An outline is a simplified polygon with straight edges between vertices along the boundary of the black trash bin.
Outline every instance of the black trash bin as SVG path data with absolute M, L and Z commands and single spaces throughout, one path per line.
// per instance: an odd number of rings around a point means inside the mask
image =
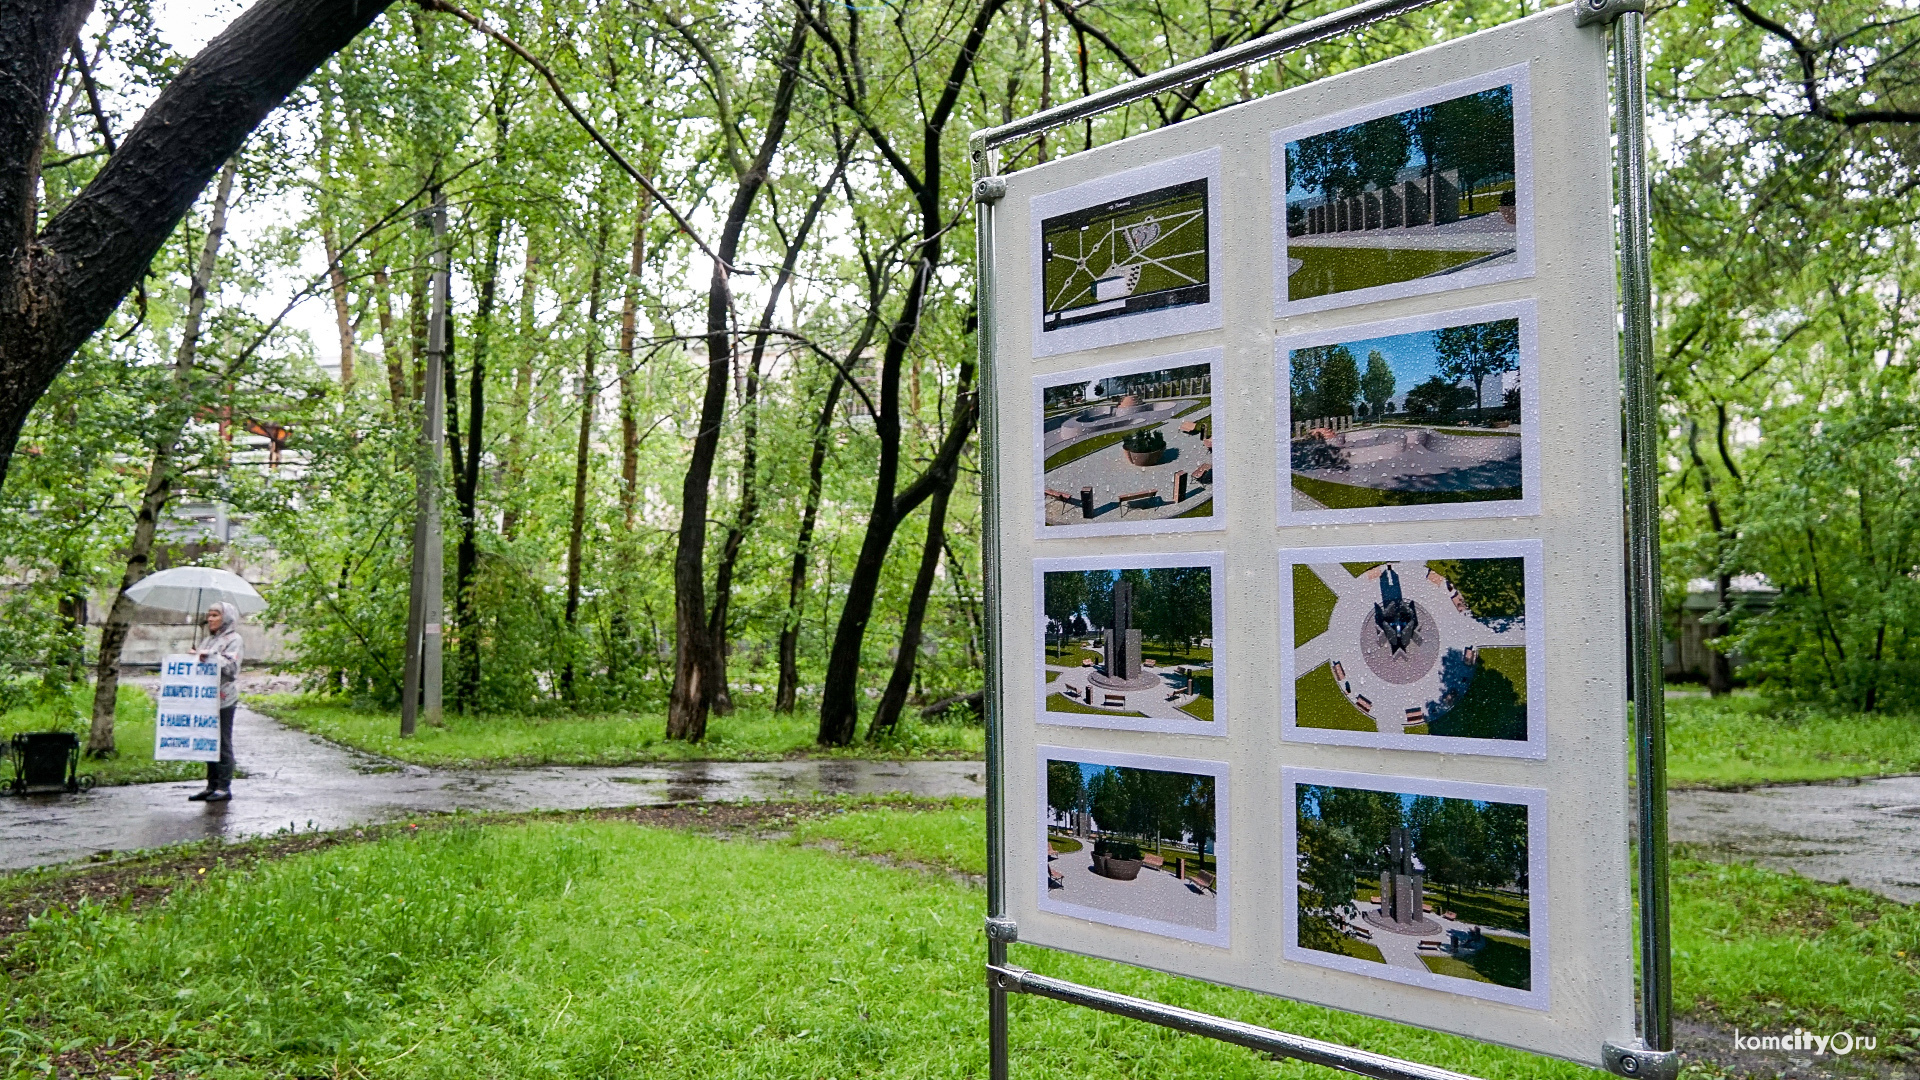
M 12 776 L 6 790 L 15 795 L 61 793 L 75 793 L 93 786 L 93 776 L 81 776 L 78 770 L 80 743 L 78 736 L 69 732 L 27 732 L 13 734 L 8 747 Z

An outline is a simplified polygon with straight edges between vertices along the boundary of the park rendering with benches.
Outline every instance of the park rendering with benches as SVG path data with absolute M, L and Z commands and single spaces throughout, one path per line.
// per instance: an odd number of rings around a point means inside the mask
M 1201 364 L 1048 386 L 1043 392 L 1041 485 L 1047 526 L 1140 522 L 1211 516 L 1214 512 L 1213 420 L 1210 365 Z

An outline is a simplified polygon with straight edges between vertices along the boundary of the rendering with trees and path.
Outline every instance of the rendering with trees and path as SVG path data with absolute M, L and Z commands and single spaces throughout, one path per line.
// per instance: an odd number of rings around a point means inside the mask
M 1046 806 L 1044 864 L 1047 903 L 1096 910 L 1131 919 L 1146 928 L 1157 922 L 1212 932 L 1220 928 L 1220 868 L 1215 846 L 1219 834 L 1215 776 L 1050 757 L 1045 760 Z
M 1298 857 L 1293 869 L 1297 949 L 1415 973 L 1414 981 L 1471 993 L 1475 983 L 1526 991 L 1534 988 L 1533 900 L 1530 880 L 1529 805 L 1405 793 L 1388 790 L 1301 783 L 1293 786 L 1294 835 Z

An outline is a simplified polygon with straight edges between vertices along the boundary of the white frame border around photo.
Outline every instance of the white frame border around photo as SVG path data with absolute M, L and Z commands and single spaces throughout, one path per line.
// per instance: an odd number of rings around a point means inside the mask
M 1539 445 L 1539 379 L 1537 303 L 1528 299 L 1286 336 L 1276 339 L 1274 356 L 1277 429 L 1278 523 L 1282 526 L 1399 521 L 1423 521 L 1494 517 L 1537 516 L 1540 512 L 1541 467 Z M 1295 349 L 1352 342 L 1506 319 L 1517 318 L 1520 325 L 1521 495 L 1519 499 L 1317 510 L 1296 509 L 1292 506 L 1290 352 Z
M 1283 942 L 1285 960 L 1546 1012 L 1549 1008 L 1550 948 L 1547 842 L 1548 795 L 1545 789 L 1292 767 L 1281 768 Z M 1332 786 L 1402 794 L 1518 804 L 1528 806 L 1528 932 L 1532 990 L 1524 990 L 1388 965 L 1301 947 L 1298 941 L 1298 793 L 1300 784 Z
M 1222 677 L 1223 651 L 1221 644 L 1225 620 L 1225 554 L 1220 551 L 1034 559 L 1032 576 L 1033 600 L 1035 607 L 1033 639 L 1035 686 L 1035 714 L 1038 724 L 1058 726 L 1225 737 L 1229 718 L 1226 680 Z M 1044 601 L 1044 575 L 1048 572 L 1169 568 L 1201 566 L 1209 567 L 1213 628 L 1213 721 L 1050 712 L 1047 708 L 1046 637 L 1047 618 Z
M 1352 108 L 1274 132 L 1271 137 L 1271 188 L 1273 241 L 1274 305 L 1277 318 L 1390 299 L 1456 290 L 1489 283 L 1528 278 L 1535 274 L 1533 143 L 1531 125 L 1530 64 L 1521 63 L 1375 103 Z M 1288 267 L 1286 144 L 1302 138 L 1508 84 L 1513 85 L 1516 225 L 1514 263 L 1464 270 L 1439 277 L 1422 278 L 1296 300 L 1287 298 Z
M 1224 529 L 1223 500 L 1227 489 L 1221 455 L 1213 455 L 1211 491 L 1213 514 L 1200 518 L 1172 517 L 1140 521 L 1053 525 L 1047 525 L 1045 429 L 1045 391 L 1048 387 L 1205 363 L 1210 368 L 1210 377 L 1216 384 L 1221 374 L 1224 350 L 1217 347 L 1154 357 L 1143 360 L 1119 362 L 1033 377 L 1033 445 L 1035 465 L 1036 522 L 1035 533 L 1037 539 L 1068 537 L 1218 531 Z M 1216 407 L 1210 414 L 1215 423 L 1216 442 L 1220 412 Z
M 1042 911 L 1225 949 L 1230 947 L 1230 824 L 1228 764 L 1223 762 L 1044 745 L 1036 746 L 1037 782 L 1035 810 L 1039 832 L 1038 907 Z M 1048 760 L 1066 760 L 1098 765 L 1212 776 L 1215 781 L 1215 929 L 1209 930 L 1050 899 L 1047 862 L 1047 819 L 1049 812 L 1046 794 Z
M 1279 615 L 1281 698 L 1281 734 L 1284 741 L 1540 760 L 1546 758 L 1546 653 L 1543 544 L 1536 539 L 1311 548 L 1282 548 L 1279 552 Z M 1394 562 L 1442 558 L 1471 559 L 1521 557 L 1524 561 L 1528 713 L 1525 741 L 1358 731 L 1302 726 L 1297 723 L 1297 673 L 1295 669 L 1293 566 L 1380 560 Z
M 1222 279 L 1225 265 L 1222 223 L 1219 212 L 1222 205 L 1222 151 L 1218 147 L 1107 175 L 1064 189 L 1032 196 L 1029 207 L 1033 358 L 1042 358 L 1118 344 L 1219 329 L 1223 326 Z M 1198 179 L 1207 180 L 1208 302 L 1136 313 L 1047 332 L 1044 328 L 1045 308 L 1043 229 L 1048 219 L 1125 197 Z

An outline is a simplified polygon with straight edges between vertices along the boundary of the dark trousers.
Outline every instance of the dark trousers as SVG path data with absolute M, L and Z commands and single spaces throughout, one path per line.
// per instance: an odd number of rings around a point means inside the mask
M 218 762 L 207 762 L 207 790 L 229 790 L 235 769 L 235 759 L 232 741 L 234 718 L 237 709 L 237 705 L 219 709 L 220 755 Z

